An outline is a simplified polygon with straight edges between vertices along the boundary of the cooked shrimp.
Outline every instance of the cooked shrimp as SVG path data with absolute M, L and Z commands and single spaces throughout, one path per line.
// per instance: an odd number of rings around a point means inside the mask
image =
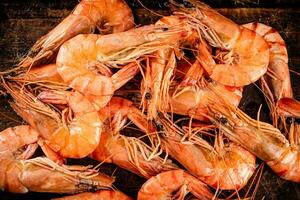
M 215 102 L 219 101 L 218 97 L 216 96 L 211 88 L 212 88 L 220 92 L 220 94 L 235 106 L 238 106 L 240 101 L 242 97 L 242 90 L 239 88 L 224 86 L 215 82 L 206 83 L 201 81 L 196 84 L 191 86 L 183 86 L 179 85 L 175 90 L 171 90 L 171 94 L 170 101 L 168 108 L 165 108 L 166 111 L 178 114 L 185 115 L 192 117 L 199 120 L 206 120 L 206 117 L 200 113 L 208 112 L 207 107 L 211 99 Z
M 101 136 L 100 143 L 94 152 L 93 152 L 90 157 L 102 162 L 113 163 L 121 167 L 146 178 L 149 178 L 163 171 L 171 170 L 177 167 L 169 161 L 171 160 L 165 160 L 158 156 L 162 153 L 159 146 L 149 146 L 137 138 L 124 136 L 119 133 L 119 130 L 123 128 L 126 118 L 128 118 L 143 131 L 148 134 L 152 134 L 155 130 L 152 124 L 147 121 L 145 116 L 138 109 L 133 106 L 131 102 L 125 99 L 114 97 L 107 106 L 99 111 L 100 118 L 109 116 L 114 119 L 111 124 L 107 124 L 105 130 L 102 131 Z
M 69 193 L 69 194 L 87 191 L 91 191 L 102 189 L 107 189 L 111 188 L 114 181 L 114 179 L 104 174 L 99 173 L 96 171 L 87 167 L 81 166 L 76 166 L 74 170 L 71 166 L 60 166 L 50 160 L 46 158 L 37 157 L 33 159 L 23 161 L 21 167 L 19 166 L 22 171 L 19 175 L 21 181 L 23 185 L 31 191 L 37 192 L 60 193 Z
M 156 24 L 159 25 L 165 25 L 173 27 L 179 27 L 184 30 L 188 33 L 185 38 L 173 38 L 169 43 L 170 48 L 162 49 L 154 53 L 153 57 L 150 57 L 148 66 L 147 64 L 146 74 L 143 80 L 142 87 L 143 87 L 142 98 L 142 102 L 146 105 L 148 118 L 153 119 L 157 117 L 157 111 L 164 107 L 166 102 L 166 98 L 168 98 L 168 93 L 172 76 L 176 65 L 176 56 L 180 56 L 184 53 L 180 53 L 179 47 L 183 45 L 188 45 L 192 47 L 196 46 L 199 39 L 199 37 L 187 22 L 187 17 L 177 16 L 174 15 L 161 18 Z
M 100 140 L 102 123 L 99 118 L 97 111 L 89 101 L 81 94 L 77 92 L 55 92 L 64 97 L 64 101 L 68 104 L 69 108 L 64 110 L 61 115 L 47 105 L 41 102 L 38 98 L 45 98 L 46 95 L 49 100 L 51 97 L 51 93 L 41 93 L 39 97 L 37 98 L 26 90 L 26 88 L 21 88 L 10 83 L 3 83 L 4 86 L 14 99 L 11 105 L 18 114 L 41 134 L 41 136 L 50 147 L 61 156 L 65 158 L 81 158 L 86 156 L 94 151 L 98 145 Z
M 240 110 L 224 102 L 224 104 L 215 104 L 214 106 L 210 106 L 211 111 L 210 114 L 215 118 L 219 118 L 221 117 L 226 119 L 226 123 L 221 123 L 212 119 L 224 132 L 229 139 L 239 144 L 262 160 L 265 161 L 274 172 L 284 179 L 296 182 L 300 182 L 300 163 L 299 140 L 299 125 L 292 125 L 289 135 L 289 140 L 286 139 L 282 133 L 271 125 L 263 122 L 257 121 L 252 119 Z
M 62 45 L 57 57 L 58 73 L 61 75 L 62 79 L 74 89 L 83 93 L 100 109 L 108 103 L 114 92 L 132 78 L 140 71 L 136 59 L 142 56 L 146 53 L 153 52 L 157 49 L 162 48 L 161 44 L 165 43 L 171 38 L 183 37 L 186 35 L 186 31 L 178 28 L 174 29 L 169 29 L 165 26 L 156 26 L 148 25 L 125 32 L 103 36 L 90 34 L 91 35 L 79 35 L 71 39 Z M 90 68 L 97 66 L 101 62 L 105 64 L 112 62 L 121 63 L 125 64 L 130 63 L 124 67 L 110 78 L 111 77 L 102 76 L 93 72 Z M 138 49 L 138 51 L 142 51 L 142 53 L 132 52 L 131 49 Z M 149 47 L 139 47 L 144 44 L 149 44 Z M 155 48 L 150 45 L 155 43 Z M 131 54 L 134 58 L 130 57 Z
M 25 82 L 31 82 L 48 81 L 60 83 L 64 83 L 60 75 L 58 74 L 57 69 L 57 65 L 53 63 L 51 64 L 50 64 L 39 66 L 32 67 L 29 71 L 25 70 L 19 70 L 17 75 L 12 77 L 8 77 L 14 80 Z
M 143 185 L 138 194 L 138 200 L 144 200 L 152 199 L 154 196 L 156 200 L 179 199 L 183 200 L 186 195 L 190 192 L 191 193 L 198 198 L 204 200 L 208 200 L 213 199 L 214 195 L 210 191 L 208 187 L 202 182 L 197 179 L 191 175 L 187 173 L 182 170 L 172 170 L 170 171 L 164 172 L 155 176 L 151 178 L 145 183 Z
M 214 47 L 218 48 L 216 55 L 212 55 L 209 51 L 199 51 L 198 60 L 212 79 L 220 83 L 225 85 L 238 87 L 250 84 L 257 80 L 266 73 L 269 62 L 269 47 L 265 40 L 258 34 L 246 28 L 242 27 L 230 20 L 226 18 L 208 6 L 201 2 L 190 0 L 190 2 L 196 7 L 191 9 L 180 8 L 184 11 L 178 14 L 188 17 L 192 25 L 201 31 L 202 36 L 208 41 L 208 43 Z
M 129 197 L 123 193 L 119 191 L 115 190 L 100 190 L 98 191 L 93 193 L 91 192 L 86 192 L 74 195 L 59 198 L 55 198 L 51 200 L 131 200 L 133 199 Z
M 278 31 L 271 27 L 260 23 L 254 22 L 243 25 L 245 27 L 249 29 L 254 31 L 265 39 L 269 46 L 270 52 L 270 60 L 268 68 L 268 72 L 263 78 L 261 82 L 261 86 L 264 93 L 267 97 L 267 101 L 272 115 L 274 125 L 277 126 L 277 121 L 280 116 L 285 122 L 285 116 L 291 116 L 300 117 L 299 112 L 300 103 L 293 99 L 293 93 L 290 78 L 288 63 L 288 55 L 286 46 L 284 41 L 278 32 Z
M 66 18 L 52 30 L 47 34 L 39 39 L 30 50 L 29 55 L 18 64 L 24 67 L 32 66 L 43 63 L 48 63 L 52 60 L 63 43 L 73 37 L 79 34 L 84 34 L 93 33 L 96 27 L 102 35 L 103 34 L 126 31 L 134 26 L 134 21 L 132 13 L 130 9 L 123 0 L 82 0 L 67 18 Z
M 61 167 L 46 158 L 38 158 L 26 160 L 32 156 L 37 147 L 36 143 L 40 134 L 28 125 L 23 125 L 5 129 L 0 134 L 0 189 L 16 193 L 25 193 L 29 191 L 44 192 L 67 193 L 74 193 L 94 189 L 109 188 L 113 182 L 112 178 L 100 174 L 93 170 L 83 167 L 81 171 L 71 171 L 67 169 L 69 167 Z M 20 154 L 20 150 L 25 147 L 25 151 Z
M 183 130 L 166 118 L 161 118 L 157 120 L 159 124 L 163 125 L 162 148 L 185 167 L 190 173 L 202 181 L 215 189 L 230 190 L 237 190 L 245 186 L 253 174 L 256 168 L 255 156 L 250 153 L 238 145 L 231 142 L 225 144 L 221 134 L 218 134 L 215 140 L 215 146 L 213 147 L 196 133 L 202 133 L 202 128 L 195 131 L 189 130 Z

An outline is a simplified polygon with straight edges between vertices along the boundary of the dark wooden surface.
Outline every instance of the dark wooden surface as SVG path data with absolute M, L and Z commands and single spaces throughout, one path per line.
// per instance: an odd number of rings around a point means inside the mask
M 21 56 L 24 55 L 37 39 L 46 33 L 63 19 L 74 7 L 79 2 L 76 0 L 53 0 L 49 1 L 43 0 L 18 0 L 14 1 L 10 0 L 0 0 L 0 71 L 12 67 Z M 214 7 L 223 14 L 241 24 L 256 21 L 262 22 L 275 28 L 279 31 L 285 40 L 288 48 L 289 56 L 290 69 L 299 73 L 300 59 L 300 22 L 300 0 L 206 0 L 205 2 Z M 256 199 L 300 199 L 300 188 L 299 184 L 285 181 L 279 178 L 265 166 Z M 169 15 L 168 2 L 165 0 L 158 0 L 152 1 L 140 0 L 143 5 L 140 4 L 138 0 L 126 0 L 134 12 L 135 18 L 137 24 L 147 24 L 155 22 L 160 17 L 144 9 L 145 6 L 154 12 L 165 15 Z M 119 177 L 115 186 L 128 194 L 135 195 L 144 180 L 123 170 L 118 169 L 116 176 Z M 262 95 L 257 91 L 254 85 L 246 87 L 245 92 L 246 96 L 240 106 L 249 113 L 255 115 L 258 107 L 264 101 Z M 18 125 L 19 120 L 9 107 L 5 96 L 1 96 L 0 101 L 0 131 L 9 126 Z M 0 193 L 0 199 L 47 199 L 56 195 L 30 193 L 26 195 L 15 195 L 4 193 Z M 300 100 L 299 76 L 291 72 L 293 89 L 296 99 Z M 269 117 L 268 116 L 265 104 L 263 108 L 265 118 Z M 107 168 L 114 168 L 113 165 Z

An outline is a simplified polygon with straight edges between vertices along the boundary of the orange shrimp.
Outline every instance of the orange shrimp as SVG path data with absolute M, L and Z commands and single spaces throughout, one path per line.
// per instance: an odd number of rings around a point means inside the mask
M 186 115 L 199 120 L 207 120 L 205 116 L 201 114 L 204 112 L 208 112 L 207 106 L 211 101 L 218 102 L 219 100 L 215 93 L 214 93 L 213 89 L 219 91 L 221 95 L 225 98 L 235 106 L 239 106 L 238 105 L 242 97 L 242 90 L 239 88 L 224 86 L 215 82 L 207 83 L 202 77 L 201 81 L 196 84 L 190 86 L 178 85 L 176 89 L 172 91 L 170 95 L 168 107 L 165 107 L 164 110 L 170 112 L 183 115 Z
M 59 198 L 55 198 L 52 200 L 131 200 L 133 199 L 129 197 L 123 193 L 117 190 L 100 190 L 98 191 L 93 193 L 91 192 L 86 192 L 74 195 Z
M 162 148 L 185 167 L 190 173 L 202 181 L 215 189 L 230 190 L 237 190 L 245 186 L 253 174 L 256 168 L 255 156 L 250 153 L 238 145 L 231 142 L 225 144 L 221 134 L 218 134 L 215 140 L 215 146 L 213 147 L 207 142 L 196 134 L 198 133 L 202 133 L 205 128 L 199 129 L 195 131 L 187 130 L 183 130 L 166 118 L 163 117 L 158 119 L 158 123 L 162 125 L 163 129 L 162 144 Z
M 158 156 L 162 153 L 159 147 L 156 150 L 155 146 L 149 146 L 137 138 L 124 136 L 118 133 L 124 124 L 124 119 L 128 118 L 143 131 L 151 135 L 155 130 L 150 123 L 148 123 L 145 116 L 141 112 L 141 111 L 134 107 L 130 101 L 121 98 L 113 97 L 109 104 L 104 108 L 99 111 L 100 118 L 110 116 L 114 118 L 112 122 L 106 126 L 105 130 L 102 131 L 101 136 L 100 143 L 94 152 L 89 156 L 92 158 L 101 162 L 113 163 L 121 167 L 146 178 L 149 178 L 163 171 L 171 170 L 177 167 L 169 161 L 171 160 L 165 160 Z
M 204 200 L 208 200 L 213 199 L 214 195 L 210 191 L 208 187 L 202 182 L 197 179 L 191 175 L 187 173 L 182 170 L 172 170 L 165 172 L 161 173 L 151 178 L 145 183 L 143 185 L 138 194 L 138 200 L 144 200 L 153 199 L 154 196 L 156 200 L 178 199 L 183 200 L 186 195 L 190 192 L 199 199 Z
M 39 39 L 31 48 L 28 56 L 20 62 L 19 66 L 26 67 L 44 63 L 49 63 L 55 56 L 61 45 L 66 41 L 79 34 L 84 34 L 93 33 L 96 27 L 100 32 L 102 34 L 120 32 L 128 30 L 134 26 L 134 19 L 131 10 L 123 0 L 82 0 L 67 18 L 66 18 L 52 30 L 47 34 Z
M 161 172 L 176 168 L 169 160 L 164 160 L 158 156 L 162 153 L 159 148 L 155 148 L 155 144 L 151 147 L 147 145 L 138 139 L 133 137 L 127 137 L 119 134 L 120 129 L 124 126 L 127 117 L 128 118 L 133 121 L 140 129 L 150 135 L 155 130 L 153 125 L 149 124 L 141 112 L 133 106 L 131 102 L 125 99 L 113 97 L 107 106 L 98 111 L 100 121 L 104 123 L 101 130 L 100 143 L 90 155 L 90 157 L 101 162 L 113 163 L 138 175 L 148 178 Z M 67 104 L 64 93 L 67 92 L 56 92 L 47 90 L 40 93 L 39 98 L 45 102 L 55 104 Z M 52 144 L 46 141 L 50 148 Z M 111 123 L 110 123 L 111 117 L 112 119 Z
M 278 116 L 284 114 L 280 117 L 284 120 L 284 116 L 293 116 L 300 117 L 299 111 L 300 103 L 293 99 L 293 93 L 290 78 L 288 63 L 288 55 L 286 46 L 284 41 L 278 32 L 278 31 L 271 27 L 260 23 L 255 22 L 246 24 L 242 26 L 254 31 L 265 39 L 269 46 L 270 52 L 270 62 L 268 68 L 268 73 L 262 78 L 261 83 L 262 89 L 267 97 L 267 101 L 272 114 L 273 122 L 275 126 L 277 126 Z
M 41 136 L 50 147 L 61 156 L 65 158 L 81 158 L 86 156 L 94 151 L 98 145 L 100 140 L 102 123 L 95 108 L 93 106 L 83 95 L 77 92 L 64 92 L 64 100 L 69 107 L 64 110 L 61 115 L 50 107 L 37 99 L 39 98 L 43 98 L 43 92 L 37 98 L 24 88 L 20 88 L 17 84 L 3 82 L 3 86 L 6 88 L 8 93 L 13 97 L 14 101 L 10 104 L 18 114 L 41 134 Z
M 242 27 L 230 20 L 226 18 L 208 6 L 201 2 L 190 0 L 189 2 L 196 7 L 191 9 L 183 8 L 178 8 L 183 11 L 178 14 L 188 17 L 191 24 L 197 29 L 201 31 L 201 35 L 206 39 L 211 46 L 218 48 L 218 50 L 214 56 L 208 51 L 200 51 L 198 57 L 197 55 L 199 61 L 209 75 L 211 79 L 225 85 L 238 87 L 247 85 L 257 80 L 266 73 L 269 62 L 269 47 L 265 40 L 258 34 L 246 28 Z
M 300 125 L 292 125 L 290 131 L 288 141 L 285 137 L 278 129 L 267 123 L 254 120 L 237 108 L 231 106 L 231 105 L 224 101 L 223 105 L 221 104 L 215 104 L 214 106 L 210 106 L 211 111 L 212 121 L 218 124 L 219 128 L 223 130 L 225 135 L 231 140 L 239 144 L 265 162 L 266 162 L 273 171 L 282 178 L 288 180 L 296 182 L 300 182 L 300 164 L 299 137 Z M 222 118 L 224 123 L 218 122 L 216 119 Z
M 108 103 L 114 92 L 137 74 L 139 70 L 137 59 L 147 53 L 151 53 L 158 49 L 171 38 L 184 37 L 187 31 L 176 28 L 170 29 L 165 26 L 157 26 L 149 25 L 124 32 L 102 36 L 90 34 L 88 35 L 79 35 L 71 39 L 63 44 L 60 49 L 57 58 L 58 72 L 64 81 L 74 89 L 83 93 L 100 109 Z M 112 65 L 121 64 L 128 64 L 111 77 L 102 76 L 93 72 L 90 68 L 96 67 L 100 63 Z
M 167 69 L 172 69 L 176 63 L 174 51 L 178 53 L 179 45 L 183 43 L 189 39 L 192 33 L 192 29 L 188 26 L 186 24 L 184 19 L 177 16 L 168 16 L 162 18 L 156 22 L 156 25 L 166 25 L 172 27 L 179 27 L 189 33 L 183 38 L 180 37 L 174 38 L 168 42 L 169 47 L 160 49 L 151 56 L 148 63 L 144 79 L 142 85 L 143 89 L 142 98 L 143 98 L 142 102 L 146 103 L 147 109 L 147 115 L 149 119 L 154 119 L 157 115 L 157 111 L 161 105 L 161 99 L 160 99 L 162 87 L 163 83 L 167 88 L 169 83 L 164 83 L 164 79 L 169 79 L 166 81 L 171 82 L 170 77 L 163 78 L 167 75 L 164 74 L 170 74 Z
M 29 191 L 41 192 L 64 193 L 73 193 L 91 190 L 94 189 L 109 188 L 114 180 L 108 176 L 100 174 L 95 171 L 82 166 L 80 171 L 76 170 L 70 170 L 72 166 L 59 166 L 55 163 L 45 158 L 40 157 L 32 159 L 26 160 L 32 156 L 37 147 L 36 143 L 40 134 L 28 125 L 23 125 L 5 129 L 0 134 L 0 189 L 15 193 L 25 193 Z M 20 155 L 20 150 L 25 146 L 25 150 Z

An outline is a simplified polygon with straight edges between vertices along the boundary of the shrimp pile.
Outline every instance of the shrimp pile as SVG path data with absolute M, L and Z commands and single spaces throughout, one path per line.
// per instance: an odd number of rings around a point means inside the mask
M 171 16 L 164 16 L 154 24 L 135 26 L 132 12 L 125 2 L 120 0 L 82 0 L 65 19 L 47 34 L 39 39 L 15 68 L 0 73 L 2 93 L 8 95 L 11 108 L 23 119 L 22 125 L 7 128 L 0 133 L 0 189 L 12 193 L 41 192 L 71 194 L 57 199 L 158 199 L 183 199 L 188 198 L 207 199 L 254 198 L 248 191 L 243 197 L 239 191 L 255 182 L 259 162 L 265 162 L 278 176 L 289 181 L 300 182 L 300 126 L 295 119 L 300 117 L 300 104 L 293 96 L 288 65 L 288 54 L 284 41 L 278 32 L 270 26 L 256 22 L 237 24 L 200 1 L 189 0 L 189 7 L 170 1 L 174 12 Z M 251 118 L 239 108 L 245 86 L 252 84 L 260 83 L 260 90 L 264 95 L 270 111 L 270 123 Z M 114 180 L 126 177 L 103 174 L 102 170 L 105 165 L 123 169 L 143 178 L 145 182 L 134 196 L 114 185 Z M 83 159 L 98 165 L 70 165 L 70 159 L 80 163 Z M 286 123 L 286 117 L 292 117 L 292 123 Z M 229 197 L 222 190 L 233 191 Z M 99 33 L 93 33 L 96 28 Z

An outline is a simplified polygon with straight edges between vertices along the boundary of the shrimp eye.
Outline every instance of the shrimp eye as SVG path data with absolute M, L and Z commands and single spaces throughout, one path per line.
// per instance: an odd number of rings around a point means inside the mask
M 292 124 L 293 120 L 291 117 L 287 117 L 286 120 L 287 125 L 288 124 Z
M 184 0 L 183 3 L 184 7 L 189 8 L 190 8 L 194 7 L 191 2 L 190 2 L 186 0 Z
M 11 94 L 7 93 L 6 92 L 3 96 L 4 99 L 7 100 L 11 100 L 12 98 Z
M 158 131 L 163 131 L 163 125 L 159 123 L 158 122 L 157 127 Z
M 89 190 L 89 192 L 90 192 L 94 193 L 98 190 L 96 186 L 92 186 Z
M 168 31 L 170 29 L 166 27 L 162 27 L 164 28 L 161 30 L 166 31 Z
M 145 95 L 146 100 L 150 100 L 151 99 L 151 95 L 148 91 Z
M 228 123 L 228 121 L 225 117 L 221 117 L 220 120 L 221 123 L 224 124 Z
M 136 96 L 133 94 L 129 94 L 128 96 L 128 100 L 129 99 L 134 102 L 136 101 Z

